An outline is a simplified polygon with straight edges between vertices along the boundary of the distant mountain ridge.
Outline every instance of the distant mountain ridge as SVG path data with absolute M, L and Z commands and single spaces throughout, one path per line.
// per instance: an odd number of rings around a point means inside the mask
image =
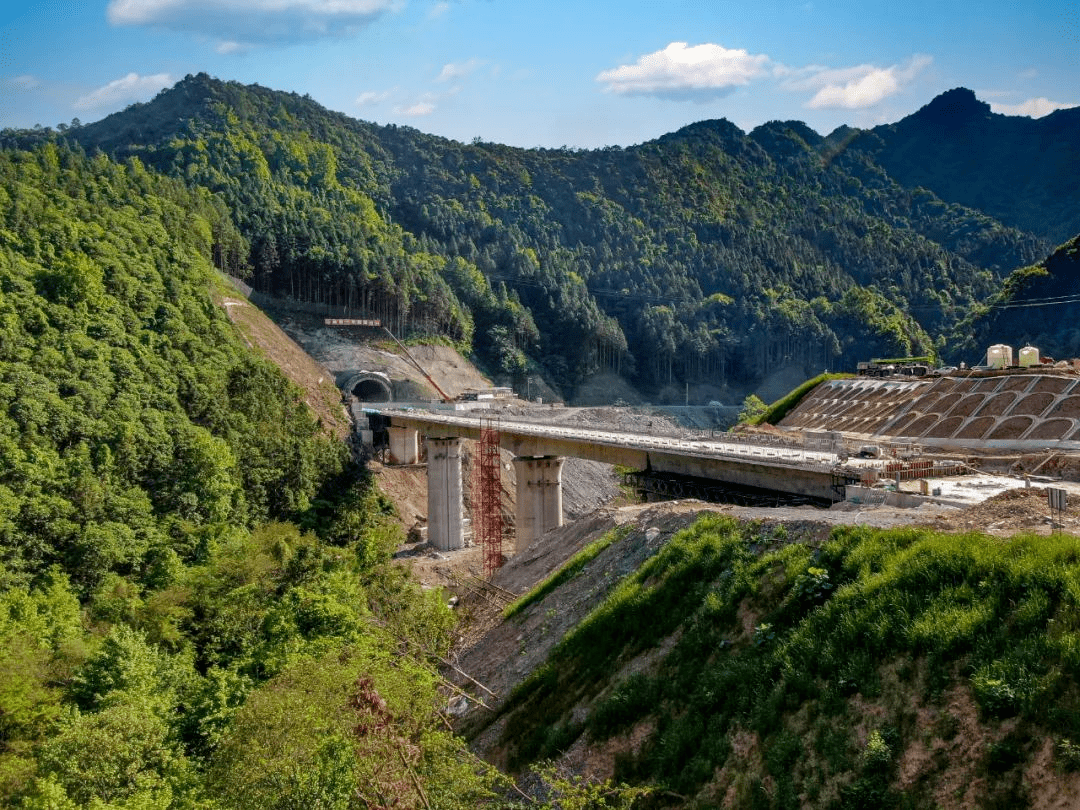
M 961 87 L 942 94 L 921 109 L 898 122 L 863 132 L 850 147 L 865 150 L 904 187 L 924 187 L 944 200 L 976 208 L 1006 223 L 1058 244 L 1080 231 L 1080 107 L 1059 110 L 1037 119 L 995 113 L 970 90 Z
M 982 348 L 995 343 L 1005 343 L 1017 349 L 1025 345 L 1036 345 L 1043 355 L 1059 359 L 1080 357 L 1080 282 L 1080 235 L 1060 247 L 1040 263 L 1014 271 L 1003 283 L 1000 292 L 975 313 L 962 332 L 972 340 L 972 346 Z
M 248 273 L 257 289 L 371 312 L 404 333 L 448 335 L 505 382 L 541 373 L 571 395 L 576 385 L 594 372 L 619 371 L 660 402 L 691 385 L 704 400 L 736 395 L 779 366 L 845 368 L 871 354 L 950 352 L 944 337 L 1016 267 L 1029 265 L 1047 254 L 1046 230 L 1026 233 L 971 208 L 945 202 L 927 183 L 897 182 L 887 165 L 928 172 L 916 159 L 932 122 L 994 117 L 966 91 L 953 91 L 894 127 L 863 131 L 843 128 L 823 138 L 801 122 L 769 122 L 746 134 L 726 120 L 698 122 L 639 146 L 590 150 L 519 149 L 490 143 L 462 144 L 405 127 L 373 125 L 326 110 L 307 97 L 200 76 L 190 76 L 152 100 L 64 134 L 85 149 L 130 158 L 223 196 L 248 243 L 220 259 L 232 270 Z M 1051 217 L 1034 196 L 1019 195 L 1036 220 Z M 3 143 L 16 146 L 41 134 L 4 132 Z M 940 168 L 946 192 L 963 184 Z

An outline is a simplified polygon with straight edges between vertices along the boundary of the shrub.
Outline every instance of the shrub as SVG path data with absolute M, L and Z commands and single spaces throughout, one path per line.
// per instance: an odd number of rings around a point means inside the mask
M 1055 747 L 1055 758 L 1058 765 L 1062 770 L 1070 772 L 1080 771 L 1080 745 L 1067 738 L 1064 737 L 1057 740 Z
M 869 736 L 861 758 L 864 766 L 869 770 L 885 770 L 890 766 L 893 756 L 892 751 L 881 732 L 875 729 Z
M 972 688 L 980 708 L 989 715 L 995 717 L 1006 717 L 1014 715 L 1021 711 L 1029 699 L 1032 689 L 1030 676 L 1023 667 L 1011 667 L 1002 662 L 993 662 L 992 664 L 982 667 L 971 677 Z

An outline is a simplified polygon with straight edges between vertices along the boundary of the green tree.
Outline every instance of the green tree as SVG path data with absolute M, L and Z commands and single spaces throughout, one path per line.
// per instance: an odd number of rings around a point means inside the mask
M 62 788 L 68 798 L 82 807 L 93 802 L 120 803 L 136 799 L 151 806 L 169 807 L 173 794 L 190 788 L 190 765 L 170 741 L 170 728 L 151 705 L 138 700 L 113 704 L 98 712 L 84 714 L 74 709 L 65 717 L 56 733 L 40 746 L 37 753 L 40 773 Z
M 300 659 L 248 697 L 214 755 L 209 775 L 212 791 L 224 804 L 239 809 L 380 806 L 451 808 L 473 806 L 492 795 L 494 772 L 469 754 L 462 741 L 435 728 L 437 695 L 433 673 L 401 661 L 396 663 L 368 641 L 317 659 Z
M 739 423 L 752 423 L 764 414 L 768 409 L 768 405 L 755 394 L 751 394 L 744 398 L 738 417 Z

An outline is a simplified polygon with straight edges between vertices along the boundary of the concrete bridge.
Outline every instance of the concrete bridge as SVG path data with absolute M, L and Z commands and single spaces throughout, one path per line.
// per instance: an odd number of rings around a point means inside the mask
M 517 544 L 520 549 L 545 532 L 562 524 L 561 472 L 564 458 L 570 456 L 656 472 L 707 479 L 831 501 L 838 497 L 834 487 L 837 458 L 834 452 L 811 451 L 798 446 L 733 440 L 683 439 L 602 430 L 499 420 L 500 447 L 513 453 L 517 484 Z M 391 458 L 398 463 L 417 463 L 420 457 L 420 436 L 425 436 L 428 462 L 428 538 L 437 549 L 448 550 L 462 547 L 462 439 L 479 439 L 482 433 L 480 417 L 431 411 L 388 408 L 366 408 L 369 414 L 380 414 L 388 423 Z

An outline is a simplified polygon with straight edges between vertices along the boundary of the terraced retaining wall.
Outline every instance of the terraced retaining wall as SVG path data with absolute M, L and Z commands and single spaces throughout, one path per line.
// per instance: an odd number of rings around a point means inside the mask
M 1080 377 L 1073 373 L 1025 372 L 999 372 L 925 379 L 859 379 L 833 380 L 821 384 L 780 422 L 781 426 L 812 430 L 835 430 L 875 439 L 907 439 L 925 444 L 1026 449 L 1045 447 L 1080 448 Z

